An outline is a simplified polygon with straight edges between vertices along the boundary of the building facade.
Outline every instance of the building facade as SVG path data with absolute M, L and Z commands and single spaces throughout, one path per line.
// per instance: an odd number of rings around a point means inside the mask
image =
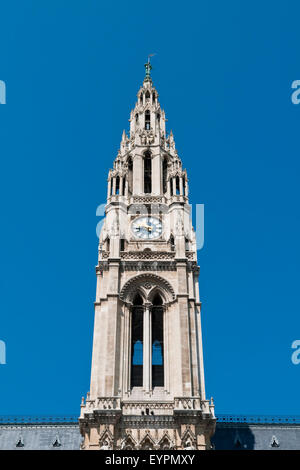
M 145 79 L 137 95 L 137 102 L 130 116 L 130 135 L 123 134 L 120 149 L 108 178 L 106 214 L 99 241 L 99 257 L 96 269 L 97 281 L 93 350 L 90 391 L 82 401 L 79 422 L 77 416 L 65 417 L 0 416 L 0 450 L 25 450 L 134 449 L 287 450 L 300 449 L 300 417 L 214 415 L 214 402 L 206 399 L 205 392 L 201 328 L 201 303 L 199 297 L 196 237 L 190 219 L 187 174 L 176 151 L 173 134 L 166 135 L 165 117 L 150 75 L 151 65 L 147 62 Z
M 166 118 L 150 75 L 151 66 L 148 61 L 142 87 L 138 91 L 136 104 L 130 115 L 130 136 L 123 132 L 120 149 L 108 177 L 106 215 L 99 239 L 99 257 L 96 269 L 97 279 L 93 349 L 90 392 L 81 405 L 80 428 L 83 438 L 82 449 L 210 449 L 210 439 L 215 429 L 214 403 L 206 399 L 205 392 L 201 327 L 201 304 L 199 296 L 196 237 L 191 222 L 190 207 L 188 201 L 188 178 L 177 152 L 172 132 L 168 135 L 166 131 Z

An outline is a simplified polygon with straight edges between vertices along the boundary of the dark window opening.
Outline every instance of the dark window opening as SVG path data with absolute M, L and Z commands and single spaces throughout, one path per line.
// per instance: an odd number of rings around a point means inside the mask
M 24 447 L 24 443 L 23 442 L 22 437 L 20 437 L 17 442 L 16 445 L 16 447 Z
M 273 437 L 272 440 L 271 447 L 279 447 L 279 443 L 275 437 Z
M 106 251 L 109 252 L 110 250 L 110 240 L 111 239 L 107 238 L 106 245 Z
M 127 162 L 128 168 L 128 190 L 130 194 L 132 194 L 132 190 L 133 174 L 133 164 L 132 159 L 130 156 Z
M 158 112 L 157 117 L 158 123 L 160 123 L 160 115 Z
M 154 91 L 152 95 L 152 101 L 154 105 L 155 103 L 156 96 Z
M 136 123 L 138 123 L 138 114 L 136 114 L 135 119 Z
M 52 447 L 60 447 L 61 445 L 60 441 L 58 437 L 56 437 L 56 438 L 52 445 L 54 446 Z
M 164 158 L 163 163 L 163 193 L 166 193 L 167 191 L 167 169 L 168 163 L 167 165 L 167 160 L 168 159 Z
M 116 178 L 116 193 L 114 194 L 119 195 L 120 193 L 120 179 L 118 175 Z
M 157 294 L 153 300 L 152 315 L 152 388 L 156 387 L 160 387 L 164 386 L 164 368 L 163 345 L 163 310 L 161 297 Z
M 186 237 L 185 239 L 185 250 L 188 251 L 189 251 L 189 241 Z
M 180 187 L 179 178 L 177 175 L 176 180 L 176 195 L 179 195 L 180 193 Z
M 174 251 L 175 249 L 175 243 L 173 235 L 171 235 L 170 239 L 171 251 Z
M 140 295 L 137 295 L 134 300 L 133 304 L 132 313 L 132 329 L 131 352 L 131 387 L 139 386 L 137 387 L 143 386 L 143 314 L 142 299 Z
M 150 130 L 150 111 L 148 110 L 146 111 L 145 112 L 145 128 L 146 130 Z
M 147 91 L 145 97 L 146 97 L 146 101 L 149 101 L 150 97 L 150 95 L 149 91 Z
M 120 251 L 124 251 L 125 249 L 125 239 L 121 239 L 120 242 Z
M 151 193 L 152 188 L 151 187 L 151 182 L 152 164 L 150 151 L 145 153 L 144 162 L 144 193 Z
M 143 102 L 143 96 L 141 92 L 140 99 L 140 103 L 142 106 Z
M 183 177 L 183 194 L 185 197 L 185 177 Z

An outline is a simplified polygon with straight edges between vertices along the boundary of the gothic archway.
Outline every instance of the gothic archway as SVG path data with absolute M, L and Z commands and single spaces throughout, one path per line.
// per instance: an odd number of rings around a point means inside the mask
M 163 298 L 165 306 L 167 305 L 175 300 L 175 292 L 173 288 L 169 282 L 165 279 L 160 276 L 150 273 L 137 275 L 131 278 L 126 282 L 122 288 L 119 296 L 122 301 L 130 305 L 132 305 L 134 297 L 138 291 L 145 301 L 151 301 L 153 297 L 154 292 L 159 291 Z

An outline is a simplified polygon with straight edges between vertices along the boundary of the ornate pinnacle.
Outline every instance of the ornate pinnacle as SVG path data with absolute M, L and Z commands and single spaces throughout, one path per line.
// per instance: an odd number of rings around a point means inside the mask
M 148 56 L 148 60 L 146 64 L 145 62 L 145 75 L 144 82 L 147 81 L 152 81 L 151 76 L 151 71 L 152 67 L 150 61 L 150 57 L 154 56 L 156 54 L 151 54 Z

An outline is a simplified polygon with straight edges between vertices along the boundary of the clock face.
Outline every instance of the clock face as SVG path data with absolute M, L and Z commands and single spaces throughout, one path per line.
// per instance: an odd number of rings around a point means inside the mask
M 154 217 L 148 216 L 144 216 L 136 219 L 132 222 L 132 231 L 135 237 L 144 240 L 155 239 L 161 236 L 162 232 L 162 224 L 160 220 Z

